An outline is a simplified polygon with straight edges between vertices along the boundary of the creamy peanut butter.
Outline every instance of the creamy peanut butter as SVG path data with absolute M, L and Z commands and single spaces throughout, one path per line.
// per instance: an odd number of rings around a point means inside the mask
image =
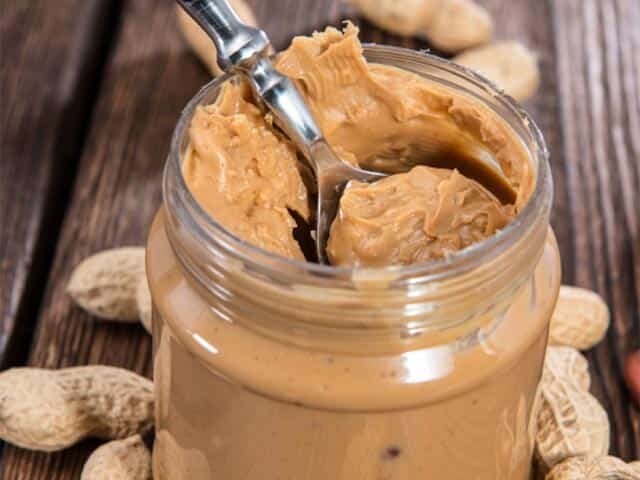
M 400 173 L 420 164 L 428 165 L 402 175 L 395 175 L 377 185 L 357 185 L 346 191 L 329 242 L 329 257 L 333 264 L 377 266 L 415 263 L 441 257 L 488 237 L 507 224 L 526 201 L 534 185 L 529 160 L 521 144 L 501 119 L 482 105 L 411 73 L 393 67 L 366 63 L 355 27 L 349 24 L 343 33 L 332 28 L 309 37 L 294 38 L 291 47 L 277 57 L 276 67 L 295 81 L 332 147 L 344 161 L 377 170 Z M 272 125 L 271 116 L 256 106 L 245 83 L 227 84 L 215 104 L 198 109 L 191 124 L 191 146 L 185 160 L 184 175 L 193 195 L 218 222 L 245 240 L 280 255 L 299 259 L 304 257 L 292 233 L 296 225 L 289 210 L 293 210 L 309 221 L 308 195 L 300 174 L 294 146 Z M 503 189 L 486 158 L 500 166 L 514 190 Z
M 275 258 L 279 266 L 258 265 L 241 241 L 225 249 L 215 241 L 194 242 L 195 230 L 168 201 L 152 226 L 147 247 L 147 272 L 154 306 L 153 331 L 157 423 L 153 471 L 155 480 L 530 480 L 535 423 L 532 417 L 547 339 L 547 328 L 560 283 L 558 251 L 544 207 L 510 249 L 502 245 L 473 269 L 461 269 L 445 287 L 438 280 L 410 277 L 402 287 L 390 286 L 392 269 L 358 269 L 354 272 L 381 274 L 385 281 L 354 281 L 350 289 L 324 271 L 309 282 L 311 266 Z M 328 253 L 334 265 L 380 266 L 424 263 L 446 256 L 495 234 L 521 213 L 535 185 L 531 156 L 506 121 L 473 96 L 399 68 L 365 62 L 355 28 L 348 24 L 344 32 L 331 28 L 310 38 L 295 38 L 290 48 L 277 56 L 277 68 L 295 80 L 331 145 L 344 161 L 392 174 L 373 184 L 352 183 L 345 191 L 329 238 Z M 214 104 L 197 108 L 191 123 L 182 172 L 188 188 L 210 217 L 244 241 L 287 258 L 305 258 L 294 233 L 297 217 L 309 221 L 313 203 L 296 150 L 272 123 L 271 115 L 256 105 L 243 81 L 226 83 Z M 497 180 L 499 166 L 512 187 Z
M 500 320 L 495 331 L 484 335 L 484 340 L 457 352 L 449 345 L 412 349 L 400 337 L 390 341 L 390 352 L 376 353 L 363 338 L 343 345 L 354 352 L 337 352 L 330 346 L 304 348 L 305 336 L 298 345 L 254 330 L 252 318 L 233 322 L 187 280 L 166 238 L 161 214 L 152 227 L 148 245 L 148 274 L 154 301 L 154 373 L 157 421 L 153 471 L 155 480 L 208 480 L 215 478 L 234 480 L 530 480 L 534 427 L 532 416 L 547 338 L 547 326 L 559 287 L 558 250 L 551 235 L 533 276 L 503 306 L 495 306 L 490 313 Z M 240 307 L 245 301 L 239 298 L 230 301 Z M 248 296 L 266 294 L 249 290 Z M 289 320 L 284 306 L 282 319 Z
M 345 191 L 341 200 L 340 210 L 332 226 L 327 251 L 330 261 L 336 265 L 363 265 L 368 266 L 407 265 L 444 257 L 447 253 L 462 249 L 493 234 L 496 230 L 505 226 L 513 216 L 513 207 L 501 205 L 499 201 L 480 184 L 461 175 L 458 171 L 418 166 L 406 173 L 396 174 L 372 184 L 352 183 Z
M 286 208 L 297 210 L 303 217 L 308 217 L 309 211 L 306 189 L 297 170 L 298 163 L 294 146 L 273 128 L 264 113 L 251 102 L 251 93 L 246 85 L 234 85 L 228 84 L 224 89 L 215 105 L 199 107 L 194 115 L 191 126 L 191 143 L 185 159 L 184 175 L 190 190 L 203 207 L 219 222 L 238 236 L 262 248 L 287 257 L 303 259 L 302 253 L 292 234 L 295 222 Z

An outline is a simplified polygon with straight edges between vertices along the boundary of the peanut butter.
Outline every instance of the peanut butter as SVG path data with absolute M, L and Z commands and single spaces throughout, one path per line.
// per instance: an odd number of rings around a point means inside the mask
M 276 67 L 294 81 L 305 98 L 329 143 L 343 160 L 370 169 L 403 173 L 417 165 L 426 165 L 373 185 L 353 185 L 344 195 L 329 241 L 329 259 L 336 265 L 378 266 L 416 263 L 442 257 L 492 235 L 510 221 L 530 196 L 533 183 L 528 157 L 512 132 L 492 113 L 477 102 L 430 83 L 415 74 L 388 66 L 366 63 L 355 26 L 348 24 L 344 33 L 332 28 L 309 37 L 295 37 L 290 48 L 278 55 Z M 270 114 L 256 107 L 246 83 L 226 84 L 215 104 L 198 108 L 190 128 L 191 145 L 185 160 L 184 175 L 191 192 L 212 217 L 236 235 L 262 248 L 292 258 L 304 258 L 292 232 L 296 226 L 291 210 L 309 221 L 308 194 L 300 174 L 294 146 L 273 126 Z M 497 174 L 482 158 L 498 164 L 515 189 L 506 192 L 495 179 Z
M 488 191 L 478 183 L 463 176 L 458 171 L 418 166 L 406 173 L 396 174 L 372 184 L 354 183 L 348 186 L 341 199 L 340 211 L 332 226 L 327 251 L 330 261 L 336 265 L 361 265 L 368 266 L 407 265 L 444 257 L 447 253 L 462 249 L 493 234 L 496 230 L 505 226 L 513 216 L 513 207 L 504 206 Z
M 429 79 L 400 68 L 365 62 L 355 27 L 348 25 L 343 33 L 332 28 L 308 38 L 298 38 L 276 58 L 277 67 L 296 82 L 334 150 L 344 161 L 392 174 L 374 184 L 353 183 L 346 188 L 329 238 L 328 253 L 334 265 L 372 266 L 424 264 L 415 268 L 355 269 L 346 281 L 344 271 L 291 261 L 305 258 L 294 231 L 299 220 L 310 222 L 314 199 L 296 150 L 253 99 L 246 84 L 238 79 L 224 85 L 215 103 L 197 108 L 187 131 L 177 136 L 188 144 L 181 168 L 173 151 L 166 177 L 175 190 L 180 168 L 189 190 L 211 219 L 240 238 L 232 241 L 220 228 L 201 231 L 203 212 L 190 213 L 170 194 L 152 226 L 147 247 L 147 274 L 153 299 L 154 374 L 157 416 L 153 471 L 155 480 L 422 480 L 530 480 L 536 393 L 546 347 L 548 324 L 560 284 L 558 249 L 548 225 L 550 185 L 540 181 L 534 217 L 523 211 L 535 187 L 534 173 L 547 171 L 547 163 L 532 160 L 539 142 L 517 135 L 498 113 L 462 87 L 448 86 L 447 75 L 439 71 Z M 470 266 L 449 255 L 498 233 L 510 224 L 521 234 L 501 243 L 485 243 L 491 254 Z M 498 166 L 513 187 L 507 190 L 496 178 Z M 405 273 L 435 266 L 434 276 Z M 283 257 L 265 256 L 246 242 Z M 405 57 L 429 66 L 429 61 L 404 53 Z M 408 276 L 391 284 L 398 272 Z M 512 222 L 519 215 L 529 222 Z
M 154 300 L 154 376 L 157 420 L 153 470 L 155 480 L 208 480 L 213 478 L 255 480 L 530 480 L 535 423 L 532 419 L 547 338 L 547 326 L 559 286 L 558 251 L 551 235 L 534 274 L 504 305 L 492 309 L 499 321 L 497 329 L 458 353 L 448 345 L 415 350 L 394 339 L 391 352 L 368 351 L 365 339 L 353 339 L 353 352 L 336 352 L 331 346 L 308 348 L 255 331 L 252 318 L 232 322 L 187 280 L 166 238 L 161 214 L 153 224 L 148 245 L 148 274 Z M 283 306 L 282 320 L 288 320 L 287 307 Z M 265 295 L 248 289 L 247 296 Z M 244 300 L 237 298 L 231 303 L 242 306 Z
M 251 93 L 246 85 L 234 85 L 228 84 L 215 105 L 199 107 L 194 115 L 191 126 L 191 143 L 185 159 L 184 175 L 190 190 L 204 209 L 229 230 L 254 245 L 289 258 L 304 259 L 300 247 L 293 237 L 292 231 L 296 224 L 286 208 L 294 209 L 305 217 L 309 216 L 307 193 L 297 168 L 296 151 L 292 144 L 275 131 L 262 111 L 251 102 Z

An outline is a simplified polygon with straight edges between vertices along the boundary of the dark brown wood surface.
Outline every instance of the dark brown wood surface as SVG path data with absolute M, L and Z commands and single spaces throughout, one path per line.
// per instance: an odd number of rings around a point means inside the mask
M 0 49 L 2 54 L 2 147 L 0 163 L 0 310 L 2 314 L 0 354 L 4 366 L 20 364 L 29 347 L 31 325 L 38 325 L 26 364 L 49 367 L 100 363 L 122 366 L 150 375 L 150 339 L 139 326 L 98 323 L 72 305 L 64 290 L 72 267 L 88 255 L 108 247 L 143 244 L 151 217 L 160 204 L 160 178 L 170 134 L 183 105 L 209 77 L 181 40 L 174 25 L 174 6 L 170 0 L 87 1 L 41 2 L 2 9 Z M 640 457 L 640 415 L 620 380 L 623 357 L 640 346 L 640 4 L 636 0 L 483 0 L 496 17 L 497 37 L 519 39 L 539 52 L 543 82 L 539 93 L 526 105 L 542 129 L 550 148 L 555 184 L 555 198 L 552 222 L 562 250 L 564 282 L 596 289 L 605 297 L 613 311 L 612 327 L 604 342 L 588 354 L 593 375 L 593 390 L 610 414 L 612 452 L 627 459 Z M 351 17 L 361 25 L 363 40 L 427 49 L 427 43 L 386 34 L 356 17 L 351 9 L 336 0 L 252 0 L 256 16 L 280 49 L 293 37 Z M 0 477 L 13 480 L 77 479 L 85 458 L 98 443 L 88 440 L 64 452 L 49 454 L 31 452 L 6 445 L 0 459 Z M 81 7 L 82 14 L 68 15 L 59 6 Z M 18 207 L 7 212 L 7 203 Z M 73 185 L 68 200 L 64 193 Z
M 612 311 L 612 325 L 604 342 L 588 354 L 593 374 L 593 390 L 611 416 L 612 444 L 615 451 L 626 458 L 640 458 L 640 412 L 632 406 L 628 395 L 620 381 L 625 355 L 640 346 L 640 42 L 640 1 L 565 0 L 552 2 L 552 14 L 556 47 L 558 95 L 564 149 L 560 153 L 565 173 L 564 179 L 569 193 L 568 212 L 557 221 L 569 223 L 571 231 L 570 242 L 562 243 L 562 254 L 572 260 L 564 272 L 565 282 L 593 288 L 604 296 Z
M 0 46 L 0 235 L 0 369 L 26 358 L 42 292 L 45 285 L 61 220 L 65 210 L 70 186 L 73 182 L 77 156 L 83 141 L 108 43 L 113 32 L 116 3 L 108 0 L 86 2 L 82 0 L 60 0 L 53 9 L 49 0 L 37 0 L 30 2 L 2 2 L 0 20 L 1 41 Z

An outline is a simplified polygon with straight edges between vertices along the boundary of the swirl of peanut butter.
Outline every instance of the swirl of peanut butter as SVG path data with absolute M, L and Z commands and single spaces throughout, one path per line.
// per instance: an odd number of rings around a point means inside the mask
M 328 255 L 333 265 L 373 266 L 404 265 L 440 258 L 489 237 L 509 223 L 527 201 L 534 186 L 531 162 L 520 141 L 505 121 L 480 102 L 410 72 L 389 66 L 366 63 L 355 27 L 348 23 L 343 32 L 331 27 L 310 37 L 295 37 L 290 47 L 276 57 L 276 68 L 293 79 L 309 105 L 329 143 L 344 161 L 371 169 L 394 173 L 388 178 L 371 185 L 355 183 L 346 189 L 328 241 Z M 310 198 L 302 178 L 295 148 L 272 124 L 270 115 L 256 105 L 242 79 L 226 84 L 214 104 L 198 108 L 190 126 L 190 143 L 183 169 L 187 185 L 200 204 L 221 225 L 248 242 L 285 257 L 303 259 L 303 252 L 292 234 L 296 225 L 291 212 L 296 211 L 303 219 L 310 220 Z M 498 164 L 514 189 L 505 191 L 496 180 L 496 172 L 482 159 Z
M 370 266 L 407 265 L 444 257 L 449 253 L 466 247 L 485 238 L 506 225 L 513 216 L 513 207 L 503 205 L 480 184 L 461 175 L 458 171 L 421 166 L 416 166 L 406 173 L 396 174 L 372 184 L 354 182 L 344 191 L 338 215 L 332 226 L 327 252 L 332 263 L 338 265 L 363 265 Z
M 197 108 L 190 126 L 190 143 L 184 161 L 183 173 L 189 189 L 200 204 L 217 222 L 247 242 L 269 251 L 289 258 L 304 259 L 302 252 L 292 233 L 296 225 L 288 209 L 296 210 L 305 218 L 309 218 L 308 194 L 298 170 L 298 162 L 294 146 L 272 127 L 268 117 L 252 101 L 251 92 L 246 84 L 226 84 L 215 104 Z

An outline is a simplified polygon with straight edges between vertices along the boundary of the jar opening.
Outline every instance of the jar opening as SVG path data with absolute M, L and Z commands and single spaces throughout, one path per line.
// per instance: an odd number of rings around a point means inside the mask
M 547 215 L 550 207 L 552 185 L 548 162 L 548 152 L 541 133 L 531 118 L 513 99 L 501 92 L 490 82 L 468 69 L 424 52 L 417 52 L 397 47 L 364 44 L 364 54 L 370 62 L 402 63 L 401 67 L 408 70 L 419 69 L 416 73 L 463 92 L 488 106 L 508 122 L 529 153 L 535 173 L 535 184 L 533 192 L 522 210 L 507 226 L 490 237 L 459 251 L 450 253 L 447 257 L 409 266 L 391 266 L 378 268 L 344 267 L 317 264 L 283 257 L 254 246 L 225 229 L 201 207 L 189 190 L 182 174 L 182 154 L 186 148 L 188 140 L 186 133 L 195 108 L 199 105 L 209 103 L 215 98 L 219 86 L 231 77 L 226 75 L 207 84 L 189 103 L 182 113 L 172 138 L 171 147 L 164 178 L 164 199 L 168 209 L 176 213 L 185 227 L 191 230 L 203 245 L 216 245 L 218 255 L 226 255 L 242 263 L 247 269 L 267 275 L 287 272 L 291 275 L 304 275 L 308 280 L 311 276 L 325 285 L 329 279 L 335 286 L 352 288 L 379 283 L 386 285 L 425 282 L 452 277 L 486 263 L 523 238 L 538 219 Z

